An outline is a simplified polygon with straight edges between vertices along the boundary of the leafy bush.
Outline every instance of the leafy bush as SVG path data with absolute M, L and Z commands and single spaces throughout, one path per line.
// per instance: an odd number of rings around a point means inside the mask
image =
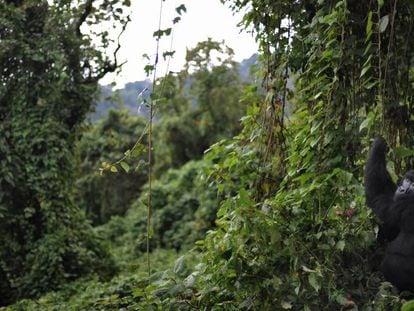
M 220 226 L 218 230 L 210 232 L 205 241 L 204 255 L 205 269 L 201 275 L 201 283 L 203 304 L 211 307 L 221 302 L 231 300 L 233 306 L 248 309 L 279 307 L 281 309 L 317 308 L 323 306 L 330 309 L 356 301 L 369 301 L 378 288 L 380 277 L 373 269 L 379 262 L 379 258 L 372 248 L 375 238 L 373 233 L 370 213 L 364 205 L 362 185 L 350 174 L 338 168 L 324 174 L 307 171 L 306 175 L 297 175 L 296 170 L 292 168 L 276 194 L 263 201 L 255 201 L 251 192 L 242 188 L 237 194 L 222 202 L 218 222 Z M 370 284 L 372 293 L 367 288 L 359 289 L 360 282 Z M 226 166 L 222 164 L 220 168 L 225 172 Z M 205 289 L 215 289 L 211 292 Z
M 179 250 L 183 248 L 187 248 L 192 247 L 194 242 L 203 238 L 206 231 L 214 227 L 219 201 L 217 195 L 216 187 L 206 187 L 206 183 L 204 171 L 210 164 L 206 161 L 190 161 L 184 165 L 179 169 L 171 169 L 153 184 L 153 198 L 152 205 L 154 217 L 154 239 L 158 246 L 165 248 L 173 248 Z
M 146 276 L 146 259 L 144 255 L 137 259 L 138 263 L 134 271 L 129 271 L 114 278 L 109 282 L 103 282 L 98 279 L 83 279 L 66 284 L 60 291 L 50 292 L 37 300 L 21 300 L 17 303 L 6 308 L 0 308 L 0 310 L 15 311 L 27 310 L 36 311 L 40 311 L 47 310 L 51 311 L 66 310 L 70 311 L 85 310 L 140 310 L 143 308 L 150 308 L 154 309 L 156 305 L 161 305 L 161 295 L 173 296 L 172 293 L 177 293 L 178 286 L 173 292 L 173 281 L 181 282 L 182 276 L 189 272 L 188 266 L 192 266 L 195 257 L 190 255 L 186 256 L 185 260 L 181 258 L 174 273 L 171 268 L 171 270 L 164 271 L 166 267 L 174 266 L 174 261 L 176 261 L 178 256 L 176 252 L 172 250 L 156 250 L 152 255 L 153 269 L 157 272 L 150 276 Z M 169 291 L 159 289 L 172 287 Z M 153 291 L 158 288 L 157 292 Z
M 167 249 L 182 250 L 192 248 L 195 242 L 203 238 L 206 231 L 214 227 L 219 202 L 215 187 L 210 188 L 205 186 L 204 171 L 209 164 L 205 161 L 191 161 L 178 169 L 171 169 L 158 180 L 153 183 L 152 216 L 152 236 L 151 241 L 152 249 L 159 247 Z M 147 216 L 146 203 L 146 187 L 145 185 L 142 196 L 134 202 L 124 218 L 114 217 L 103 226 L 96 228 L 98 235 L 108 242 L 114 256 L 119 264 L 130 270 L 134 268 L 134 258 L 141 256 L 146 249 Z

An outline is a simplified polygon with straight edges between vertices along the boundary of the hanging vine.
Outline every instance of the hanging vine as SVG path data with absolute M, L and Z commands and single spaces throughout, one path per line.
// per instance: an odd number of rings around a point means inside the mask
M 146 239 L 146 245 L 147 267 L 148 275 L 151 275 L 151 251 L 150 247 L 152 230 L 151 228 L 152 206 L 152 185 L 153 181 L 152 172 L 153 165 L 152 161 L 153 157 L 153 122 L 156 111 L 157 102 L 161 99 L 155 99 L 154 96 L 157 86 L 157 72 L 160 56 L 160 41 L 163 36 L 171 36 L 170 46 L 170 50 L 163 52 L 163 57 L 167 60 L 166 73 L 168 73 L 169 63 L 175 52 L 171 50 L 173 46 L 173 27 L 162 29 L 163 11 L 163 4 L 165 0 L 160 0 L 158 23 L 158 30 L 154 32 L 153 36 L 156 41 L 155 56 L 152 64 L 146 65 L 144 69 L 148 76 L 152 73 L 152 88 L 149 100 L 144 100 L 143 103 L 148 109 L 148 122 L 144 130 L 131 149 L 128 149 L 120 159 L 112 163 L 104 162 L 99 170 L 102 175 L 106 170 L 115 173 L 118 171 L 118 166 L 128 173 L 130 168 L 126 160 L 132 158 L 139 158 L 143 152 L 147 151 L 147 162 L 148 186 L 147 201 L 145 204 L 147 208 Z M 181 19 L 182 13 L 187 11 L 184 5 L 180 5 L 176 9 L 177 16 L 172 21 L 173 25 L 177 24 Z M 145 135 L 147 135 L 147 147 L 143 146 L 142 141 Z M 165 86 L 165 80 L 162 81 L 160 94 Z M 142 94 L 145 90 L 138 94 L 138 100 Z M 150 61 L 150 59 L 146 54 L 144 56 Z
M 377 254 L 371 250 L 375 239 L 373 219 L 363 200 L 362 170 L 369 141 L 373 136 L 384 133 L 393 145 L 395 162 L 409 163 L 407 156 L 412 155 L 412 136 L 406 132 L 412 130 L 412 66 L 406 59 L 413 59 L 412 41 L 413 33 L 407 31 L 412 28 L 414 3 L 407 1 L 364 1 L 342 0 L 307 1 L 225 0 L 235 10 L 248 10 L 243 20 L 247 27 L 253 27 L 261 48 L 265 65 L 264 85 L 267 96 L 257 109 L 251 109 L 242 134 L 227 146 L 235 155 L 228 153 L 219 165 L 221 180 L 231 179 L 235 176 L 256 176 L 255 186 L 241 182 L 236 194 L 230 191 L 219 212 L 219 228 L 206 237 L 201 297 L 208 308 L 213 305 L 210 301 L 230 304 L 235 307 L 250 309 L 267 308 L 305 310 L 382 307 L 391 302 L 398 306 L 401 300 L 390 296 L 375 268 Z M 286 85 L 287 73 L 294 78 L 294 89 L 290 92 Z M 237 162 L 237 169 L 230 165 L 232 157 L 247 160 Z M 214 294 L 203 289 L 210 286 L 219 287 Z M 256 163 L 251 157 L 256 151 L 261 159 Z M 285 112 L 287 107 L 292 109 L 288 121 Z M 217 155 L 224 151 L 222 146 L 216 146 Z M 397 171 L 404 167 L 396 165 Z

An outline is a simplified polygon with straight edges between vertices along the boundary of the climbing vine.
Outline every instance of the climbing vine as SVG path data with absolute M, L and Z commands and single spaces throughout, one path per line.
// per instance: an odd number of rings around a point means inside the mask
M 244 130 L 236 140 L 215 146 L 210 156 L 218 163 L 211 175 L 219 185 L 239 175 L 255 177 L 254 187 L 249 183 L 241 183 L 238 190 L 229 192 L 218 213 L 220 226 L 206 238 L 204 245 L 204 269 L 201 274 L 202 288 L 220 287 L 215 291 L 203 290 L 201 295 L 207 305 L 227 304 L 247 309 L 279 307 L 280 309 L 353 308 L 383 307 L 398 303 L 381 283 L 381 277 L 378 271 L 378 254 L 382 249 L 375 244 L 375 224 L 369 210 L 365 207 L 361 179 L 366 149 L 372 136 L 384 133 L 395 149 L 394 157 L 397 173 L 410 163 L 412 137 L 405 132 L 413 127 L 411 116 L 412 82 L 412 65 L 406 60 L 414 57 L 405 40 L 413 34 L 407 32 L 413 22 L 413 4 L 408 1 L 373 1 L 369 2 L 343 1 L 237 1 L 223 1 L 236 10 L 246 9 L 245 24 L 255 30 L 262 49 L 265 68 L 263 84 L 268 96 L 247 117 Z M 257 163 L 253 160 L 239 161 L 257 152 L 263 161 Z M 293 81 L 293 87 L 287 88 L 287 80 Z M 292 110 L 290 114 L 285 110 L 288 104 Z M 380 291 L 383 298 L 376 296 Z
M 84 25 L 98 23 L 104 19 L 110 21 L 122 34 L 129 19 L 122 9 L 129 5 L 129 1 L 100 1 L 98 6 L 93 0 L 82 1 L 0 1 L 0 130 L 2 134 L 0 140 L 0 234 L 2 238 L 0 244 L 0 305 L 12 302 L 19 298 L 37 296 L 46 291 L 59 288 L 63 282 L 94 272 L 103 278 L 108 278 L 115 272 L 113 263 L 86 221 L 73 199 L 74 155 L 74 146 L 79 134 L 79 129 L 95 98 L 98 80 L 107 73 L 117 70 L 117 38 L 111 38 L 105 30 L 98 33 L 85 31 Z M 110 48 L 115 42 L 114 54 L 108 54 L 105 50 Z M 93 39 L 102 44 L 103 49 L 96 48 Z

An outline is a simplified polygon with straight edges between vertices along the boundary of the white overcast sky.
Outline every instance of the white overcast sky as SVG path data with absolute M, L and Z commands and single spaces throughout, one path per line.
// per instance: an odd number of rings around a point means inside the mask
M 257 46 L 252 35 L 241 29 L 237 24 L 242 20 L 242 14 L 233 15 L 232 11 L 218 0 L 166 0 L 163 4 L 162 24 L 161 30 L 172 26 L 172 20 L 177 14 L 174 9 L 182 3 L 187 7 L 187 13 L 182 14 L 182 20 L 174 26 L 173 47 L 176 53 L 170 62 L 169 70 L 178 71 L 182 69 L 184 63 L 186 48 L 192 48 L 199 42 L 205 40 L 209 37 L 217 41 L 224 40 L 235 52 L 235 60 L 240 61 L 249 57 L 257 51 Z M 153 34 L 158 28 L 160 5 L 160 0 L 132 0 L 132 8 L 131 21 L 121 39 L 121 48 L 118 55 L 119 62 L 127 61 L 118 76 L 110 75 L 101 80 L 100 84 L 108 84 L 115 81 L 118 87 L 122 87 L 125 83 L 147 79 L 143 68 L 148 62 L 141 57 L 145 53 L 153 57 L 156 49 L 156 41 Z M 161 56 L 163 52 L 170 50 L 170 37 L 162 37 L 160 44 L 160 56 L 157 77 L 164 75 L 166 70 L 166 64 Z

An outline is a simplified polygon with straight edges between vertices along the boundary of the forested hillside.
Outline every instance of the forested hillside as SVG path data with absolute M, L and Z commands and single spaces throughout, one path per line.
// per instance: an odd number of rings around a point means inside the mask
M 410 279 L 412 268 L 412 242 L 404 243 L 395 251 L 395 240 L 408 241 L 414 229 L 408 220 L 400 227 L 400 221 L 410 219 L 413 183 L 409 176 L 397 187 L 394 183 L 413 167 L 414 131 L 414 3 L 410 0 L 318 0 L 302 1 L 280 0 L 221 0 L 230 10 L 244 12 L 243 25 L 257 36 L 260 66 L 252 66 L 250 79 L 245 79 L 229 46 L 209 39 L 188 50 L 183 70 L 151 80 L 153 87 L 148 95 L 137 98 L 135 83 L 125 86 L 148 113 L 136 116 L 122 106 L 87 121 L 98 97 L 99 79 L 118 68 L 116 36 L 114 54 L 108 55 L 109 44 L 108 33 L 86 33 L 83 24 L 104 25 L 109 19 L 121 35 L 128 20 L 126 12 L 131 1 L 18 1 L 0 1 L 0 133 L 0 294 L 0 310 L 414 310 L 413 287 L 396 288 L 397 280 Z M 404 259 L 384 276 L 381 261 L 391 251 Z M 171 30 L 157 29 L 153 35 L 156 41 L 171 35 Z M 375 200 L 365 198 L 364 177 L 370 185 L 368 196 L 375 191 Z M 176 23 L 186 9 L 181 4 L 176 10 Z M 154 73 L 158 62 L 144 69 Z M 386 209 L 395 205 L 399 214 Z M 365 172 L 368 154 L 371 159 Z
M 151 82 L 152 81 L 146 80 L 144 81 L 139 81 L 128 83 L 121 89 L 114 90 L 112 85 L 106 85 L 100 86 L 100 92 L 99 97 L 96 104 L 94 105 L 94 109 L 88 118 L 90 121 L 95 122 L 100 119 L 107 117 L 109 110 L 114 109 L 121 109 L 121 108 L 129 110 L 129 113 L 133 115 L 140 115 L 139 107 L 139 103 L 137 103 L 137 98 L 140 93 L 144 92 L 147 97 L 152 87 Z
M 138 95 L 143 92 L 143 98 L 147 98 L 152 88 L 151 81 L 146 79 L 145 81 L 127 82 L 123 88 L 114 89 L 112 85 L 104 85 L 100 87 L 100 93 L 99 98 L 94 108 L 94 110 L 87 118 L 93 122 L 94 122 L 107 116 L 110 109 L 118 109 L 123 108 L 129 111 L 130 114 L 135 115 L 145 115 L 146 111 L 145 107 L 141 107 L 140 103 L 137 100 Z M 242 80 L 253 84 L 255 80 L 251 71 L 252 66 L 258 66 L 258 55 L 254 54 L 249 58 L 244 60 L 237 64 L 238 71 Z M 187 85 L 191 84 L 191 80 L 187 80 Z

